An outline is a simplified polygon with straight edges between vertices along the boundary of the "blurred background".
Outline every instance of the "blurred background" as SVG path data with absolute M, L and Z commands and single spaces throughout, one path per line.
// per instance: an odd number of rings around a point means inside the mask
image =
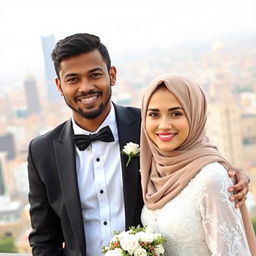
M 83 32 L 99 35 L 109 51 L 112 61 L 118 72 L 118 79 L 113 91 L 113 101 L 119 104 L 139 106 L 144 89 L 151 80 L 159 74 L 173 72 L 184 74 L 198 82 L 206 94 L 209 102 L 208 113 L 207 134 L 231 162 L 237 167 L 242 169 L 251 178 L 250 191 L 247 200 L 247 205 L 254 223 L 256 214 L 255 198 L 256 194 L 256 45 L 256 2 L 252 0 L 214 0 L 96 0 L 92 1 L 78 0 L 1 0 L 0 5 L 0 166 L 0 252 L 31 252 L 26 239 L 30 230 L 29 209 L 27 198 L 28 188 L 26 162 L 28 143 L 34 137 L 46 132 L 70 117 L 71 113 L 58 93 L 54 84 L 55 75 L 50 55 L 56 41 L 74 33 Z

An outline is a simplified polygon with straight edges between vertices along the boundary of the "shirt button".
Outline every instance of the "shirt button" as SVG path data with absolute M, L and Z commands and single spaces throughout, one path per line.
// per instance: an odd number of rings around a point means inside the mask
M 106 225 L 107 225 L 107 221 L 104 221 L 103 224 Z
M 105 192 L 102 190 L 100 190 L 100 193 L 103 194 Z
M 100 160 L 100 158 L 96 158 L 96 161 L 99 162 Z

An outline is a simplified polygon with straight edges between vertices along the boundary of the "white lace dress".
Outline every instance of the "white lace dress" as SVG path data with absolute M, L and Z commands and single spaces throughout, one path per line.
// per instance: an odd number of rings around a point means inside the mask
M 246 256 L 251 255 L 249 249 L 241 217 L 240 210 L 235 208 L 233 203 L 228 200 L 230 195 L 227 190 L 232 184 L 232 182 L 223 166 L 218 163 L 212 163 L 204 167 L 175 198 L 160 209 L 154 210 L 149 210 L 144 206 L 141 217 L 143 225 L 151 226 L 155 232 L 159 232 L 166 236 L 167 242 L 165 245 L 165 256 L 196 256 L 200 255 L 205 256 L 211 255 L 218 256 Z

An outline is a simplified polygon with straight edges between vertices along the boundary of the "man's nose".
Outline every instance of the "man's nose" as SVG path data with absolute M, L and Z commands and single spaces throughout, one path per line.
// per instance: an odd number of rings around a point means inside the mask
M 87 79 L 82 79 L 79 86 L 79 91 L 82 92 L 88 92 L 94 89 L 95 88 L 92 82 Z

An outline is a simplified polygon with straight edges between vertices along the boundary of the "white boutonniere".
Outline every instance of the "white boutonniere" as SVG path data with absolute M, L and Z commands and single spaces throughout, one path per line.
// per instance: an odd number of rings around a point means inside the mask
M 131 161 L 133 157 L 138 157 L 140 152 L 140 149 L 138 144 L 131 142 L 127 143 L 124 147 L 124 148 L 121 152 L 122 154 L 127 155 L 128 159 L 127 164 L 126 162 L 126 167 L 128 166 Z

